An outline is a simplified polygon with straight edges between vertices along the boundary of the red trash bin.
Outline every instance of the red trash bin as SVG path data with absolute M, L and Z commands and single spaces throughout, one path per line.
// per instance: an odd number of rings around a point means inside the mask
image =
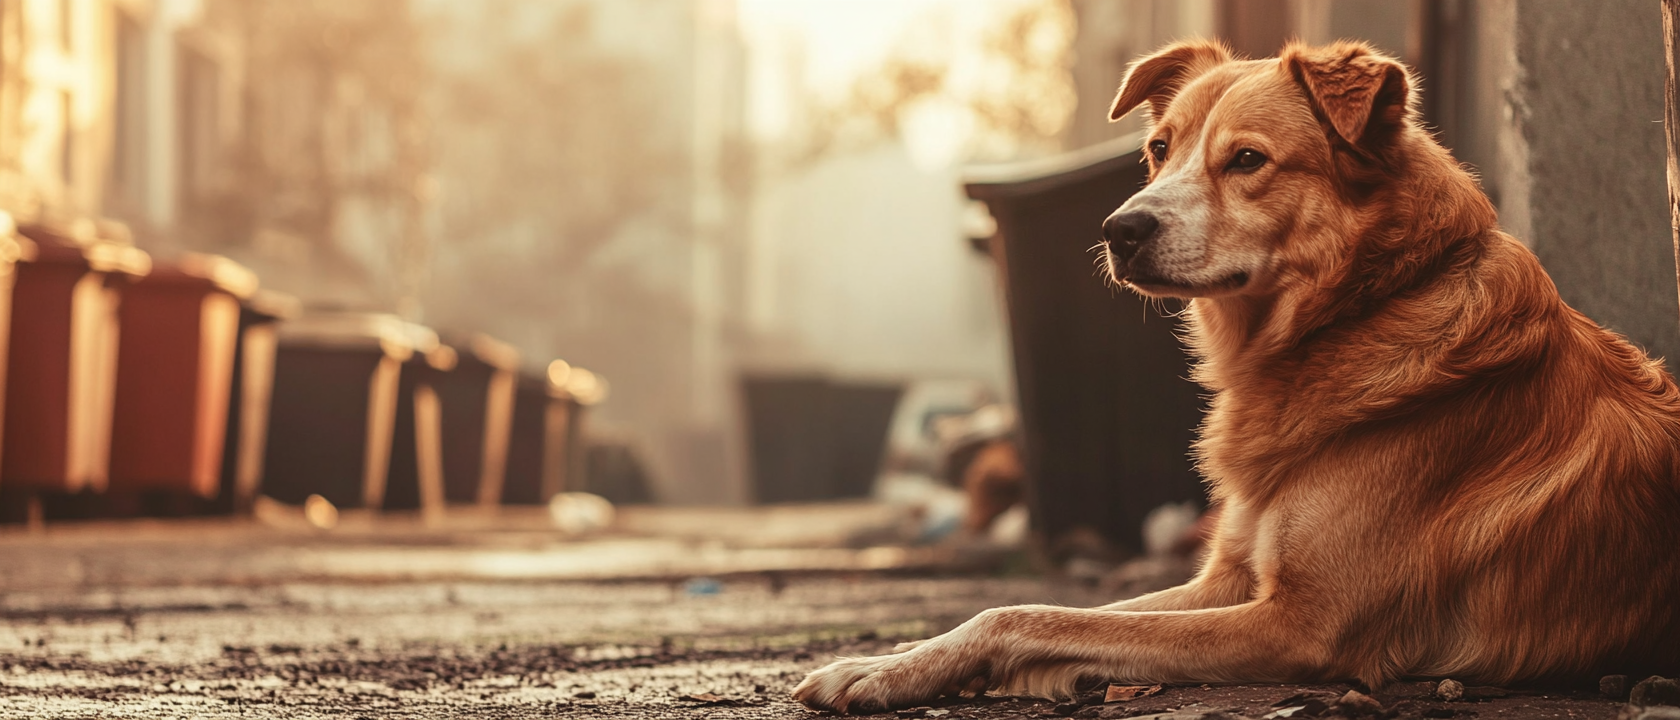
M 17 262 L 34 260 L 36 252 L 32 242 L 17 235 L 15 226 L 10 215 L 0 211 L 0 438 L 3 438 L 8 349 L 9 330 L 12 313 L 12 296 Z M 0 454 L 4 453 L 4 447 L 0 444 Z
M 91 220 L 65 226 L 25 225 L 19 231 L 37 246 L 36 260 L 18 265 L 8 360 L 9 387 L 5 402 L 4 455 L 0 460 L 0 490 L 15 500 L 19 496 L 34 497 L 41 492 L 103 491 L 107 483 L 119 329 L 120 287 L 127 281 L 145 276 L 151 268 L 149 255 L 121 241 L 126 232 L 112 225 L 104 238 Z M 10 502 L 4 513 L 15 518 Z
M 190 254 L 173 263 L 161 265 L 125 290 L 121 325 L 108 492 L 114 496 L 156 491 L 175 496 L 174 500 L 216 498 L 240 325 L 240 302 L 256 292 L 257 276 L 233 261 L 218 256 Z

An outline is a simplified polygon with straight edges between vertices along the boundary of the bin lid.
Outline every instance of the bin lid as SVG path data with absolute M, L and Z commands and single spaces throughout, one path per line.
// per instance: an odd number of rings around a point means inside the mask
M 5 234 L 0 234 L 0 264 L 7 265 L 19 262 L 27 262 L 35 259 L 38 251 L 36 245 L 31 241 L 20 236 Z
M 432 349 L 437 343 L 435 334 L 416 333 L 411 325 L 394 315 L 379 313 L 326 312 L 305 314 L 281 324 L 278 333 L 279 340 L 283 345 L 343 348 L 378 348 L 398 361 L 407 361 L 416 351 L 423 352 Z
M 151 270 L 151 258 L 147 253 L 127 243 L 126 227 L 114 224 L 103 229 L 91 220 L 83 219 L 65 224 L 29 223 L 18 226 L 19 233 L 36 244 L 38 251 L 36 261 L 46 263 L 62 263 L 71 262 L 85 264 L 89 270 L 138 278 L 147 275 Z
M 510 344 L 481 333 L 445 335 L 443 341 L 460 353 L 499 370 L 517 370 L 520 366 L 521 356 L 517 348 Z
M 258 279 L 255 273 L 229 258 L 217 255 L 197 253 L 186 253 L 167 265 L 158 265 L 147 281 L 174 281 L 207 282 L 215 288 L 242 300 L 249 299 L 258 290 Z
M 378 348 L 397 361 L 420 361 L 439 371 L 453 370 L 458 360 L 455 350 L 441 343 L 436 332 L 425 326 L 405 321 L 395 315 L 382 313 L 340 312 L 318 312 L 305 314 L 279 325 L 278 338 L 281 343 L 290 346 L 304 346 L 350 348 Z
M 1142 133 L 1135 133 L 1074 151 L 1045 158 L 1013 163 L 969 166 L 962 171 L 961 180 L 968 197 L 988 202 L 1008 198 L 1020 198 L 1038 195 L 1106 174 L 1121 166 L 1133 166 L 1141 162 Z
M 585 406 L 594 405 L 604 401 L 610 392 L 610 386 L 606 379 L 586 369 L 572 365 L 561 359 L 556 359 L 548 365 L 546 375 L 551 396 L 571 399 Z
M 248 297 L 243 298 L 242 309 L 253 317 L 246 322 L 262 323 L 278 321 L 296 317 L 302 313 L 302 303 L 296 296 L 265 289 L 258 289 Z

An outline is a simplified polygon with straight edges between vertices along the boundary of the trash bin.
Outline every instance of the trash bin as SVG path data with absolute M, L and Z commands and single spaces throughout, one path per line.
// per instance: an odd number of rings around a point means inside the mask
M 19 231 L 36 245 L 35 260 L 17 265 L 13 298 L 3 445 L 6 449 L 0 461 L 0 491 L 9 495 L 3 511 L 10 519 L 18 519 L 16 503 L 44 492 L 67 493 L 104 490 L 108 477 L 119 330 L 120 287 L 128 281 L 145 276 L 151 268 L 149 255 L 126 244 L 126 232 L 119 226 L 100 226 L 86 220 L 65 226 L 25 225 Z M 39 519 L 38 506 L 29 513 Z
M 269 291 L 259 291 L 241 303 L 238 334 L 220 475 L 220 488 L 214 510 L 220 514 L 250 514 L 255 497 L 261 492 L 264 461 L 275 372 L 278 326 L 281 321 L 298 316 L 302 306 L 295 297 Z
M 880 468 L 892 415 L 903 392 L 903 384 L 839 381 L 820 374 L 746 374 L 741 381 L 747 418 L 753 485 L 758 503 L 805 502 L 866 497 L 871 493 Z
M 446 504 L 443 475 L 442 442 L 443 408 L 437 389 L 440 383 L 458 365 L 458 355 L 454 349 L 439 342 L 434 331 L 417 326 L 410 326 L 410 335 L 416 339 L 416 351 L 403 366 L 399 382 L 389 467 L 381 509 L 420 510 L 427 523 L 442 520 Z
M 514 347 L 483 335 L 476 335 L 451 343 L 459 357 L 455 368 L 437 378 L 436 389 L 442 408 L 442 456 L 445 499 L 452 504 L 472 504 L 487 508 L 499 505 L 505 480 L 509 439 L 520 356 Z
M 605 399 L 609 391 L 606 381 L 590 371 L 572 366 L 562 360 L 554 360 L 542 376 L 523 375 L 518 379 L 510 435 L 506 476 L 501 503 L 518 505 L 545 504 L 557 493 L 584 489 L 587 452 L 585 425 L 587 409 Z
M 270 412 L 268 440 L 263 462 L 263 494 L 285 503 L 299 504 L 315 493 L 341 508 L 383 508 L 403 365 L 417 352 L 417 340 L 409 325 L 394 316 L 378 314 L 334 313 L 303 316 L 280 325 Z
M 110 495 L 146 493 L 175 496 L 175 500 L 210 499 L 217 497 L 240 326 L 240 303 L 256 291 L 257 276 L 233 261 L 217 256 L 192 254 L 154 268 L 149 275 L 132 283 L 124 292 L 111 446 Z
M 7 374 L 8 342 L 12 313 L 12 298 L 17 263 L 35 259 L 36 249 L 32 242 L 17 235 L 15 226 L 10 215 L 0 211 L 0 438 L 4 437 L 5 405 L 5 394 Z M 4 446 L 0 443 L 0 455 L 4 454 Z
M 1199 388 L 1188 379 L 1190 359 L 1175 335 L 1181 324 L 1151 308 L 1132 292 L 1115 290 L 1093 272 L 1092 244 L 1100 240 L 1101 221 L 1143 185 L 1147 172 L 1134 142 L 1099 146 L 1041 164 L 973 170 L 964 180 L 968 196 L 985 203 L 998 225 L 986 246 L 996 265 L 1006 301 L 1030 510 L 1035 537 L 1054 553 L 1067 533 L 1095 531 L 1118 551 L 1141 551 L 1141 526 L 1147 513 L 1166 502 L 1205 501 L 1204 489 L 1188 455 L 1202 411 Z

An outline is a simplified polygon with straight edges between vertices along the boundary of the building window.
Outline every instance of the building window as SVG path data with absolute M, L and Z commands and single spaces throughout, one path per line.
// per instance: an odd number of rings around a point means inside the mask
M 57 0 L 58 38 L 61 49 L 67 54 L 73 51 L 74 19 L 74 6 L 75 0 Z
M 180 188 L 183 200 L 190 203 L 202 200 L 215 193 L 220 165 L 220 126 L 218 122 L 220 101 L 220 69 L 214 61 L 198 51 L 183 46 L 179 58 L 179 158 Z
M 75 182 L 76 132 L 73 94 L 68 90 L 60 91 L 61 130 L 59 167 L 62 184 L 67 190 Z
M 132 209 L 144 202 L 146 129 L 146 60 L 144 31 L 141 25 L 125 13 L 118 11 L 116 15 L 114 147 L 111 158 L 111 175 L 114 193 Z

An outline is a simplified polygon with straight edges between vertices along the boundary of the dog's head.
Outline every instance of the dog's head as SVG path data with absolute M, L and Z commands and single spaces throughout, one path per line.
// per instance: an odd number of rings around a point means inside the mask
M 1235 60 L 1222 46 L 1204 40 L 1174 44 L 1131 65 L 1110 113 L 1117 120 L 1147 102 L 1153 123 L 1144 144 L 1150 183 L 1107 218 L 1103 225 L 1107 263 L 1113 279 L 1151 297 L 1271 296 L 1298 282 L 1313 283 L 1350 253 L 1360 185 L 1380 176 L 1397 137 L 1413 120 L 1411 80 L 1403 65 L 1360 43 L 1339 43 L 1320 48 L 1291 45 L 1277 59 Z

